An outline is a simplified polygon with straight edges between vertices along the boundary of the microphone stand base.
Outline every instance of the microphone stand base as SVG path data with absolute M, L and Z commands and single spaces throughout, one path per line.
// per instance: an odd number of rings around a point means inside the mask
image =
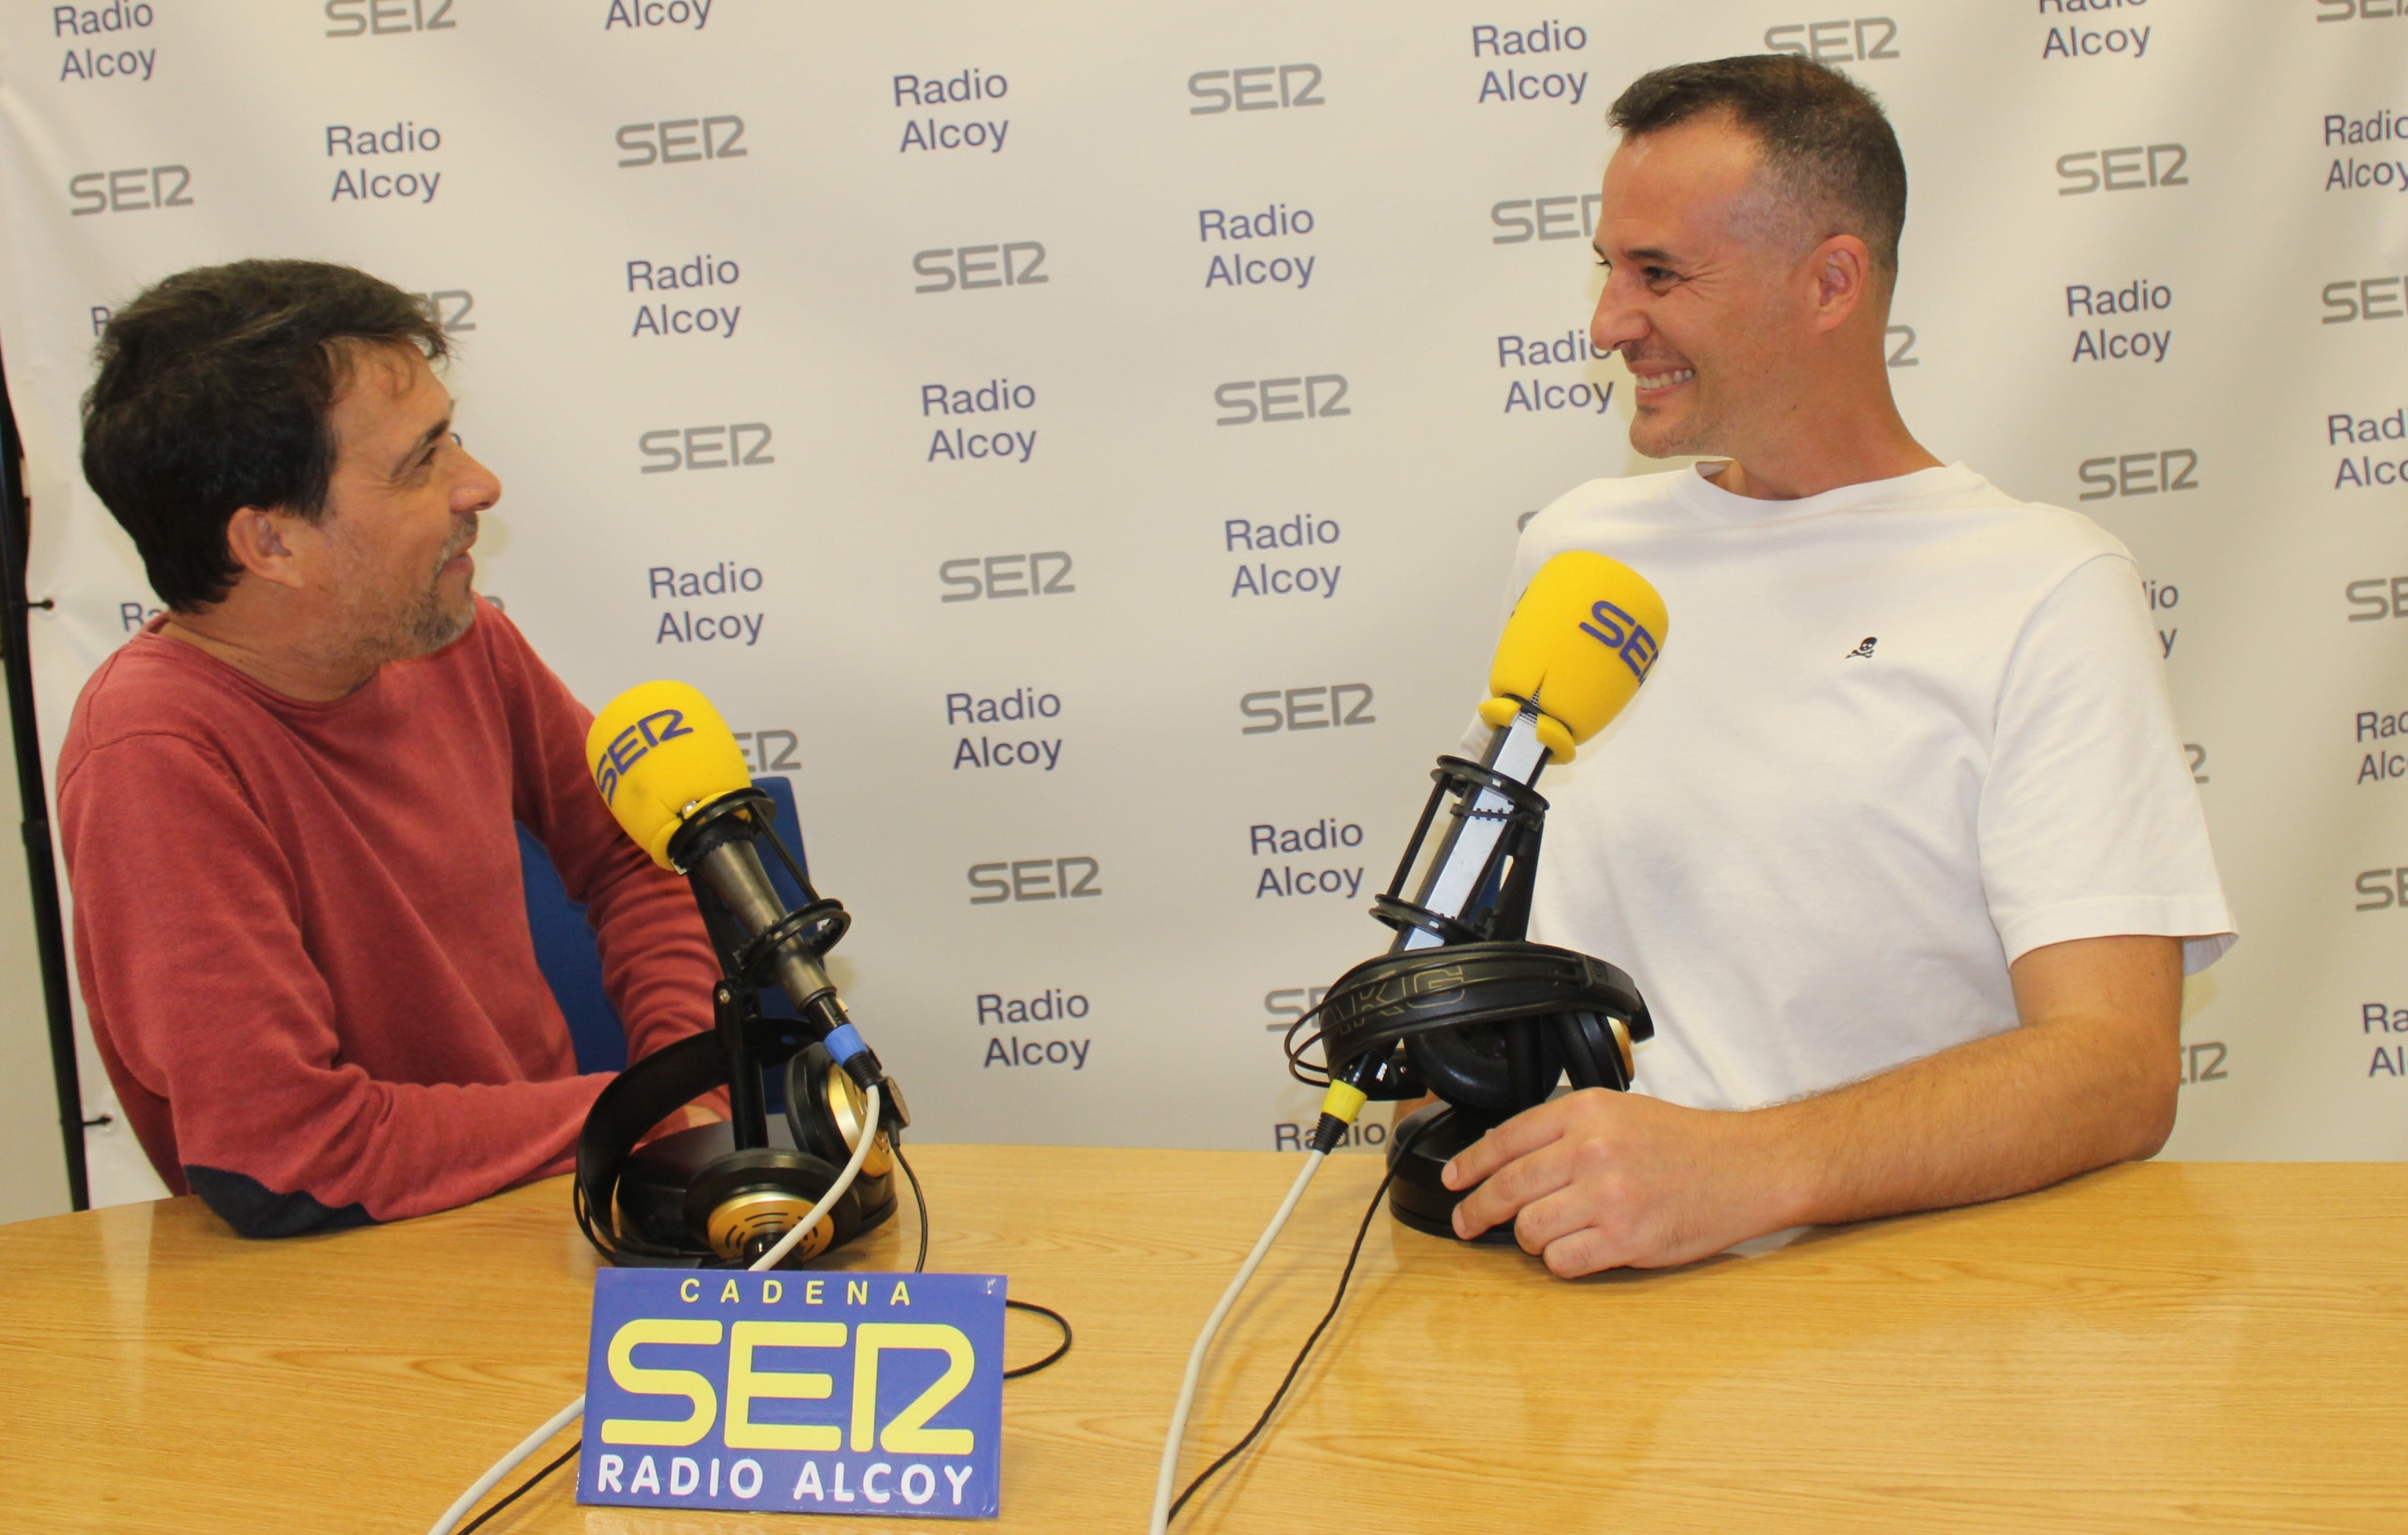
M 1387 1159 L 1394 1176 L 1389 1194 L 1389 1208 L 1397 1220 L 1413 1229 L 1460 1242 L 1451 1225 L 1454 1208 L 1468 1191 L 1449 1190 L 1441 1181 L 1440 1172 L 1448 1160 L 1478 1140 L 1492 1126 L 1487 1120 L 1442 1102 L 1426 1105 L 1397 1122 L 1391 1132 Z M 1472 1241 L 1475 1244 L 1506 1245 L 1515 1241 L 1511 1223 L 1492 1228 Z

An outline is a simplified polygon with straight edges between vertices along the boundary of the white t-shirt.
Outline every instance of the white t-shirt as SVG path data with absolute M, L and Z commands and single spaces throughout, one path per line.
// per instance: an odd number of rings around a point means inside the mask
M 2212 963 L 2235 939 L 2134 563 L 2120 542 L 2078 513 L 2014 500 L 1959 464 L 1784 502 L 1738 497 L 1696 470 L 1584 483 L 1535 516 L 1520 539 L 1513 593 L 1557 552 L 1595 549 L 1638 569 L 1665 597 L 1670 631 L 1650 678 L 1622 717 L 1538 785 L 1550 801 L 1530 937 L 1599 956 L 1628 970 L 1649 1001 L 1657 1034 L 1638 1058 L 1641 1090 L 1695 1107 L 1748 1108 L 1818 1092 L 2017 1025 L 2007 966 L 2028 950 L 2069 940 L 2127 933 L 2183 937 L 2186 972 Z

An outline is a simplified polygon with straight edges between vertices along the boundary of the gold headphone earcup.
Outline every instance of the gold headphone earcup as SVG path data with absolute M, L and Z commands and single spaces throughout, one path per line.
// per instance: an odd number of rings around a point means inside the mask
M 771 1147 L 738 1151 L 714 1160 L 689 1186 L 682 1208 L 689 1235 L 724 1260 L 735 1261 L 757 1255 L 793 1227 L 837 1181 L 841 1169 L 810 1153 Z M 851 1240 L 859 1228 L 860 1204 L 851 1188 L 790 1254 L 790 1261 L 805 1261 Z

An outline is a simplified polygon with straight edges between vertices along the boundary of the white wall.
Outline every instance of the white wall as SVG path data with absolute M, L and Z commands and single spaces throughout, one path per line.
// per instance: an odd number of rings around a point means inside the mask
M 1580 226 L 1609 146 L 1602 108 L 1631 77 L 1663 63 L 1784 46 L 1820 47 L 1884 96 L 1913 177 L 1894 380 L 1923 440 L 2025 496 L 2080 508 L 2127 541 L 2159 595 L 2170 677 L 2244 939 L 2193 991 L 2178 1155 L 2342 1158 L 2408 1154 L 2408 1078 L 2387 1069 L 2407 1039 L 2406 784 L 2362 773 L 2357 717 L 2408 708 L 2408 491 L 2345 483 L 2329 416 L 2379 423 L 2366 461 L 2397 481 L 2408 309 L 2408 143 L 2327 143 L 2326 119 L 2383 124 L 2408 107 L 2408 22 L 2358 0 L 2140 0 L 2100 11 L 2021 0 L 1867 0 L 1844 24 L 1783 0 L 1499 7 L 1398 3 L 836 7 L 715 0 L 702 26 L 613 27 L 614 0 L 401 0 L 243 7 L 148 0 L 143 26 L 63 37 L 45 5 L 0 20 L 0 313 L 38 499 L 71 507 L 36 548 L 45 738 L 55 747 L 77 689 L 148 599 L 137 564 L 73 467 L 93 313 L 179 267 L 257 253 L 334 256 L 441 298 L 461 330 L 460 429 L 509 486 L 480 550 L 484 581 L 590 703 L 654 674 L 692 680 L 745 732 L 789 732 L 816 869 L 861 920 L 840 954 L 858 1010 L 933 1137 L 1267 1147 L 1312 1104 L 1281 1071 L 1276 1011 L 1380 946 L 1364 908 L 1479 689 L 1518 517 L 1581 480 L 1628 468 L 1618 364 L 1500 366 L 1498 338 L 1579 333 L 1595 290 Z M 1267 897 L 1250 826 L 1362 826 L 1346 897 Z M 1369 726 L 1245 735 L 1244 696 L 1367 683 Z M 1345 413 L 1218 425 L 1263 380 L 1343 377 Z M 1042 730 L 948 721 L 945 698 L 1025 689 L 1062 701 Z M 1029 407 L 958 419 L 930 412 L 922 390 L 1001 379 L 1036 390 Z M 1087 869 L 1099 897 L 972 904 L 980 866 L 1021 864 L 1025 896 Z M 650 571 L 759 570 L 759 592 L 727 604 L 656 593 Z M 1337 524 L 1337 542 L 1254 553 L 1227 547 L 1232 520 Z M 738 271 L 695 292 L 629 291 L 630 261 L 674 266 L 708 252 Z M 1036 432 L 1025 462 L 936 457 L 938 431 Z M 1340 568 L 1335 596 L 1248 595 L 1241 567 Z M 1311 283 L 1214 284 L 1211 262 L 1240 254 L 1313 261 Z M 1211 210 L 1313 214 L 1312 231 L 1219 241 L 1200 220 Z M 981 1022 L 979 997 L 1083 998 L 1068 1025 Z M 2130 316 L 2068 315 L 2068 288 L 2140 284 L 2165 302 Z M 1615 390 L 1606 412 L 1510 410 L 1514 384 Z M 1058 741 L 1053 768 L 955 766 L 981 738 Z M 643 334 L 659 305 L 741 310 L 734 336 Z M 895 78 L 969 79 L 1009 83 L 968 103 L 897 103 Z M 1583 46 L 1507 57 L 1478 50 L 1475 27 L 1532 28 Z M 1050 552 L 1074 558 L 1050 596 L 942 600 L 1018 582 Z M 1001 149 L 919 150 L 910 135 L 972 123 L 1008 123 Z M 2082 336 L 2167 335 L 2167 361 L 2087 358 Z M 330 147 L 329 129 L 389 130 L 418 147 L 370 158 Z M 1076 1040 L 1084 1065 L 993 1065 L 997 1052 Z M 695 641 L 685 613 L 758 616 L 749 638 Z M 348 197 L 360 174 L 414 177 L 403 197 Z M 134 57 L 134 78 L 83 79 L 87 50 Z M 1482 99 L 1508 72 L 1533 79 L 1534 100 Z M 1242 68 L 1253 111 L 1211 111 Z M 731 423 L 754 463 L 721 468 Z

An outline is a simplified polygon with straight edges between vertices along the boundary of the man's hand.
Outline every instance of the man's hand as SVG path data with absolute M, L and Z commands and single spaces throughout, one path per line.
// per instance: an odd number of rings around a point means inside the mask
M 1467 1240 L 1509 1220 L 1520 1245 L 1563 1278 L 1615 1267 L 1658 1268 L 1692 1261 L 1787 1223 L 1773 1198 L 1781 1170 L 1756 1153 L 1750 1115 L 1684 1108 L 1644 1097 L 1590 1088 L 1548 1102 L 1509 1120 L 1448 1163 L 1442 1177 L 1450 1189 L 1473 1188 L 1455 1212 L 1455 1229 Z
M 1786 1226 L 1847 1222 L 2014 1196 L 2115 1161 L 2154 1155 L 2172 1128 L 2180 1073 L 2181 943 L 2172 938 L 2121 936 L 2071 940 L 2027 952 L 2009 968 L 2021 1025 L 1815 1097 L 1749 1112 L 1706 1112 L 1600 1089 L 1575 1093 L 1519 1114 L 1455 1158 L 1443 1172 L 1449 1189 L 1472 1188 L 1455 1214 L 1455 1231 L 1468 1238 L 1511 1219 L 1519 1243 L 1565 1278 L 1613 1266 L 1661 1267 L 1688 1262 Z

